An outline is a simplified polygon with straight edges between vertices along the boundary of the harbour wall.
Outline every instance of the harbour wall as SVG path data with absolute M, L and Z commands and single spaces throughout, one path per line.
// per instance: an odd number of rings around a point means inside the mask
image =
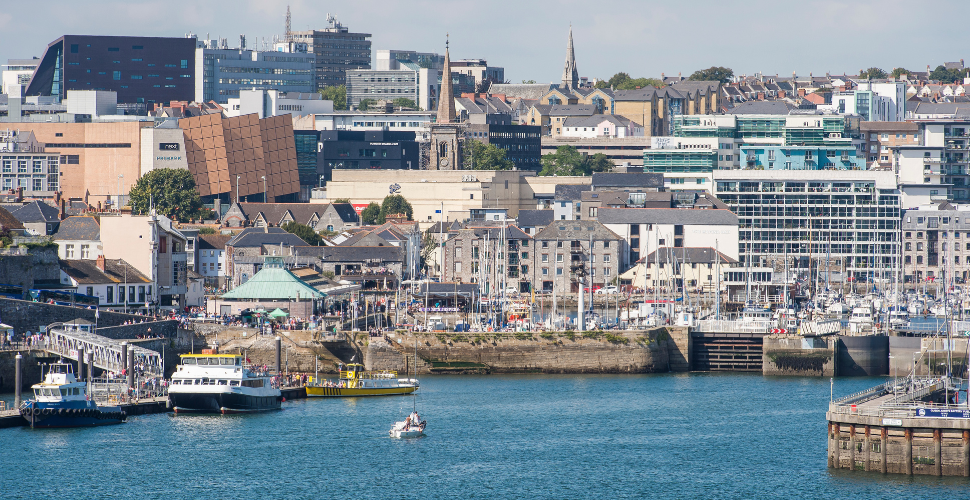
M 889 374 L 889 337 L 884 335 L 856 336 L 847 336 L 839 335 L 837 350 L 837 376 L 883 376 Z
M 835 337 L 805 337 L 797 335 L 768 335 L 763 338 L 763 366 L 762 370 L 764 375 L 824 376 L 837 376 L 836 351 L 840 341 Z
M 46 326 L 56 322 L 66 322 L 76 319 L 84 319 L 93 322 L 97 321 L 99 329 L 107 327 L 113 327 L 121 325 L 127 321 L 140 321 L 148 319 L 144 316 L 104 311 L 99 311 L 99 318 L 95 318 L 95 310 L 78 307 L 65 306 L 6 298 L 0 298 L 0 317 L 3 323 L 12 326 L 16 334 L 22 334 L 28 331 L 35 333 L 39 331 L 41 326 Z
M 457 333 L 417 334 L 417 373 L 648 373 L 672 371 L 675 367 L 686 372 L 685 356 L 680 355 L 676 342 L 666 327 L 647 331 L 597 332 L 576 333 L 562 332 L 537 334 L 527 333 Z M 388 334 L 389 343 L 383 339 L 370 340 L 364 352 L 365 366 L 369 369 L 388 369 L 403 372 L 413 369 L 414 337 L 409 333 Z M 671 351 L 677 352 L 672 363 Z
M 36 350 L 11 351 L 0 351 L 0 393 L 11 393 L 15 392 L 15 357 L 19 352 L 23 357 L 22 362 L 22 389 L 27 391 L 31 385 L 41 382 L 43 378 L 40 363 L 50 363 L 57 359 L 50 356 L 44 351 Z

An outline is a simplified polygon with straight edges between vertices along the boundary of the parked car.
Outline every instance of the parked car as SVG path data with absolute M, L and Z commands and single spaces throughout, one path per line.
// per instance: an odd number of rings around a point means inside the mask
M 595 293 L 602 288 L 600 285 L 593 285 L 592 287 L 592 292 Z M 590 293 L 591 289 L 590 287 L 585 287 L 584 290 L 585 293 Z
M 611 286 L 607 286 L 595 291 L 596 294 L 604 295 L 607 294 L 614 294 L 618 293 L 618 288 L 615 286 L 609 285 Z

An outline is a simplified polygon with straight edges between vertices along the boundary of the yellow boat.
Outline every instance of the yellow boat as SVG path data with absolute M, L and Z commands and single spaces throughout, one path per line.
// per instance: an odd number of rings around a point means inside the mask
M 305 386 L 307 397 L 353 397 L 410 394 L 417 390 L 419 386 L 418 379 L 397 379 L 397 372 L 391 371 L 365 371 L 362 364 L 348 364 L 345 370 L 339 371 L 340 377 L 338 381 L 313 381 Z

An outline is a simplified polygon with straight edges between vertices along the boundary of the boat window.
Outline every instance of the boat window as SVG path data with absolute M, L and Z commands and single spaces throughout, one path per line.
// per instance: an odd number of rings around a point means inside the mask
M 42 396 L 42 389 L 35 389 L 35 396 L 38 397 Z
M 181 381 L 176 379 L 174 379 L 171 381 L 171 385 L 180 385 Z
M 200 365 L 207 365 L 209 364 L 208 359 L 209 358 L 197 358 L 197 364 Z
M 221 365 L 225 365 L 229 366 L 233 365 L 233 358 L 223 358 L 220 360 L 221 364 Z
M 218 358 L 209 358 L 209 365 L 214 366 L 218 366 L 220 363 L 220 359 Z
M 227 385 L 228 381 L 226 380 L 218 380 L 218 385 Z
M 241 362 L 242 362 L 241 358 L 237 357 L 236 359 L 235 357 L 235 365 L 237 366 L 241 366 Z
M 230 381 L 230 386 L 238 386 L 240 385 L 239 381 L 237 381 L 233 380 L 235 381 Z
M 73 388 L 73 395 L 75 395 L 75 396 L 80 394 L 79 392 L 79 388 Z
M 195 379 L 194 381 L 194 385 L 202 385 L 202 382 L 204 382 L 200 379 Z
M 196 363 L 196 359 L 194 358 L 185 358 L 181 361 L 183 365 L 195 365 Z

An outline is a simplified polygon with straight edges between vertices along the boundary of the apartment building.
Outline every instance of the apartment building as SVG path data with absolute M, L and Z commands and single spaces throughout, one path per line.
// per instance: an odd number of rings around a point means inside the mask
M 371 64 L 371 34 L 351 32 L 348 28 L 339 23 L 334 16 L 328 15 L 328 26 L 321 30 L 294 31 L 289 34 L 291 41 L 307 44 L 307 50 L 315 56 L 314 69 L 315 91 L 326 87 L 343 85 L 346 81 L 346 71 L 357 69 L 369 69 Z

